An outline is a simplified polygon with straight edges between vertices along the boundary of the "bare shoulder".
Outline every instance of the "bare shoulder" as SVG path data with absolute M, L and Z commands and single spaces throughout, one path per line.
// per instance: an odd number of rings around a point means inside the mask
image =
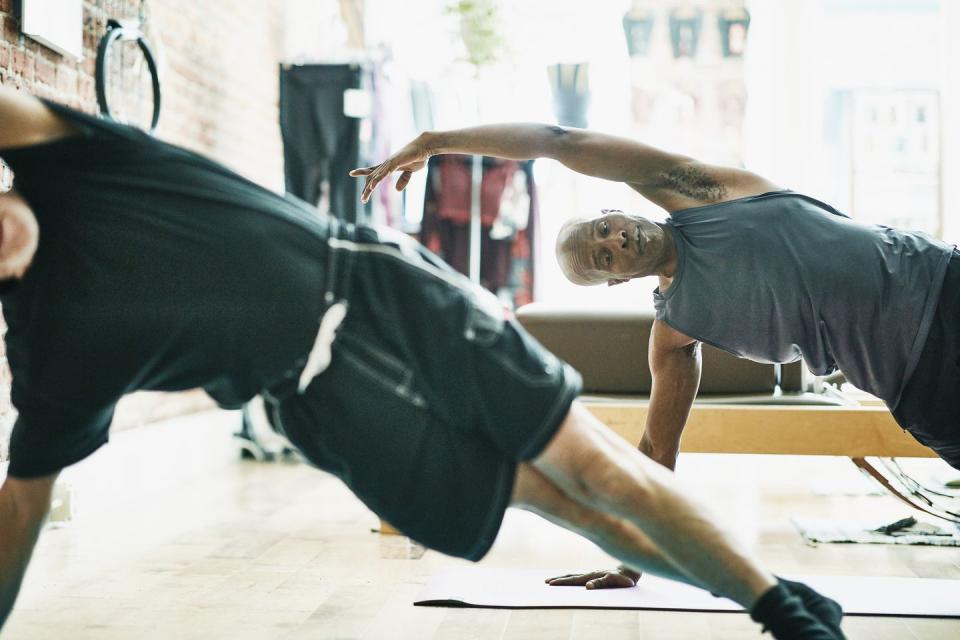
M 643 193 L 670 213 L 692 207 L 713 204 L 774 191 L 782 188 L 771 181 L 745 169 L 708 164 L 690 159 L 676 163 L 657 173 L 656 178 L 644 187 Z M 649 192 L 653 197 L 644 192 Z
M 0 86 L 0 149 L 25 146 L 47 142 L 75 133 L 68 123 L 54 113 L 41 101 L 27 93 Z

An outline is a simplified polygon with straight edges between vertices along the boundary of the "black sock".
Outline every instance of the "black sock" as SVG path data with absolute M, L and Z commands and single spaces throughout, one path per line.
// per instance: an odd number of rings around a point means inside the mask
M 805 584 L 784 579 L 778 578 L 780 582 L 794 595 L 800 598 L 807 610 L 830 627 L 838 630 L 843 616 L 842 608 L 837 602 L 820 594 Z
M 784 584 L 779 583 L 762 595 L 750 612 L 751 618 L 764 626 L 764 631 L 769 630 L 777 640 L 842 640 L 843 636 L 839 628 L 833 629 L 821 622 L 819 618 L 806 609 L 800 597 L 792 594 Z

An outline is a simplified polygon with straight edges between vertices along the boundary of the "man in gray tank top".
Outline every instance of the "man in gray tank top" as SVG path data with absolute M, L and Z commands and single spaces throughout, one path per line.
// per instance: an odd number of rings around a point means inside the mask
M 883 399 L 901 425 L 960 469 L 960 340 L 952 311 L 960 307 L 960 255 L 954 247 L 920 233 L 857 222 L 827 204 L 783 188 L 747 170 L 711 165 L 626 139 L 590 131 L 533 124 L 504 124 L 425 134 L 370 172 L 364 198 L 392 171 L 402 172 L 396 188 L 405 188 L 412 171 L 419 170 L 430 155 L 453 152 L 481 154 L 520 160 L 542 157 L 553 158 L 578 173 L 624 183 L 671 214 L 664 223 L 606 208 L 597 217 L 567 221 L 557 239 L 557 256 L 563 273 L 577 285 L 616 284 L 655 274 L 660 282 L 653 294 L 656 310 L 649 351 L 653 385 L 641 451 L 673 469 L 682 432 L 699 385 L 701 341 L 758 362 L 787 363 L 803 358 L 814 375 L 825 375 L 840 369 L 851 383 Z
M 650 338 L 651 398 L 640 450 L 671 469 L 675 464 L 684 427 L 700 382 L 700 342 L 705 342 L 740 357 L 767 363 L 789 363 L 803 358 L 812 373 L 823 376 L 838 370 L 854 385 L 882 399 L 901 427 L 960 470 L 960 250 L 922 233 L 857 222 L 824 202 L 780 187 L 750 172 L 708 165 L 629 142 L 597 139 L 596 154 L 606 154 L 610 165 L 628 167 L 623 173 L 600 176 L 620 179 L 671 214 L 663 224 L 618 211 L 602 210 L 598 217 L 568 221 L 561 230 L 556 243 L 557 258 L 568 280 L 581 285 L 618 284 L 636 277 L 658 275 L 659 285 L 653 292 L 656 315 Z M 630 586 L 637 576 L 621 570 L 587 573 L 590 578 L 602 577 L 611 586 Z M 592 138 L 588 132 L 573 132 L 573 138 Z
M 505 124 L 423 135 L 384 163 L 370 169 L 364 197 L 393 171 L 402 172 L 396 187 L 401 189 L 432 154 L 453 152 L 489 155 L 519 160 L 546 156 L 584 175 L 623 182 L 671 215 L 663 224 L 615 210 L 602 210 L 597 217 L 568 221 L 557 238 L 557 256 L 564 274 L 580 285 L 615 284 L 654 274 L 660 278 L 654 297 L 657 314 L 651 334 L 649 356 L 653 382 L 641 452 L 673 469 L 682 432 L 698 388 L 701 368 L 699 343 L 706 342 L 743 358 L 770 363 L 793 362 L 803 357 L 813 374 L 824 375 L 840 369 L 851 383 L 883 399 L 901 426 L 960 469 L 960 255 L 954 247 L 920 233 L 860 223 L 824 203 L 786 189 L 746 170 L 711 165 L 626 139 L 584 130 L 533 124 Z M 629 576 L 607 575 L 594 587 L 633 584 Z
M 557 257 L 566 276 L 576 284 L 617 284 L 639 276 L 658 275 L 660 283 L 653 293 L 656 312 L 649 353 L 653 381 L 649 411 L 640 450 L 673 469 L 682 432 L 700 380 L 700 341 L 744 358 L 766 363 L 787 363 L 802 359 L 816 376 L 840 370 L 852 384 L 882 399 L 902 427 L 960 469 L 960 336 L 955 328 L 960 304 L 960 255 L 954 247 L 921 233 L 857 222 L 822 201 L 778 187 L 747 171 L 709 166 L 687 158 L 674 157 L 675 168 L 652 169 L 670 162 L 668 154 L 638 145 L 628 152 L 626 143 L 608 147 L 638 174 L 624 181 L 671 214 L 663 224 L 608 209 L 595 218 L 567 222 L 557 239 Z

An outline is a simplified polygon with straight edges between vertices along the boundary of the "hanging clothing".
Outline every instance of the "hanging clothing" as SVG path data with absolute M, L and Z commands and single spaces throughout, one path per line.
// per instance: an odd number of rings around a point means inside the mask
M 505 294 L 515 307 L 533 300 L 533 244 L 537 205 L 531 162 L 521 163 L 484 157 L 481 187 L 481 208 L 480 285 L 492 292 Z M 468 274 L 470 257 L 470 233 L 472 181 L 472 157 L 450 154 L 431 158 L 428 165 L 428 176 L 420 238 L 422 243 L 461 273 Z M 504 216 L 504 196 L 512 191 L 517 179 L 522 183 L 524 219 L 520 225 Z
M 370 64 L 370 77 L 372 93 L 372 108 L 371 112 L 372 136 L 367 153 L 360 153 L 375 162 L 391 156 L 422 131 L 432 129 L 432 125 L 418 128 L 415 122 L 414 102 L 412 97 L 410 80 L 397 63 L 389 60 Z M 409 228 L 410 224 L 406 216 L 408 191 L 398 192 L 393 189 L 378 189 L 371 196 L 370 223 L 386 225 L 395 228 Z M 422 206 L 422 190 L 416 205 L 418 220 Z
M 471 216 L 472 186 L 472 156 L 446 155 L 439 158 L 437 164 L 440 170 L 439 183 L 441 187 L 436 193 L 438 218 L 451 220 L 459 224 L 469 224 Z M 481 186 L 481 221 L 483 226 L 490 227 L 499 213 L 502 199 L 507 183 L 516 171 L 518 162 L 512 161 L 500 161 L 490 158 L 483 158 L 483 176 Z
M 553 109 L 559 125 L 581 128 L 588 128 L 588 114 L 591 96 L 589 86 L 589 63 L 577 63 L 575 64 L 556 64 L 548 66 L 548 75 L 553 101 Z
M 669 18 L 670 34 L 674 58 L 696 58 L 703 19 L 703 9 L 685 7 L 671 11 Z
M 510 283 L 513 293 L 514 309 L 532 302 L 535 298 L 535 249 L 537 240 L 539 213 L 539 203 L 536 184 L 533 171 L 533 161 L 521 162 L 521 169 L 524 175 L 528 200 L 528 220 L 526 228 L 519 230 L 512 247 L 512 259 Z
M 642 57 L 648 55 L 652 38 L 655 16 L 652 12 L 634 8 L 623 16 L 622 23 L 628 47 L 628 52 L 631 57 Z
M 360 150 L 360 135 L 361 119 L 344 115 L 344 92 L 348 89 L 359 89 L 364 85 L 363 68 L 357 64 L 319 65 L 283 66 L 280 72 L 280 120 L 284 151 L 286 191 L 313 205 L 320 203 L 322 194 L 326 191 L 328 206 L 320 209 L 350 222 L 356 222 L 360 207 L 359 198 L 362 182 L 348 176 L 348 171 L 361 165 Z
M 737 58 L 743 56 L 750 22 L 750 13 L 742 7 L 722 14 L 718 17 L 718 26 L 721 36 L 723 57 L 728 58 Z

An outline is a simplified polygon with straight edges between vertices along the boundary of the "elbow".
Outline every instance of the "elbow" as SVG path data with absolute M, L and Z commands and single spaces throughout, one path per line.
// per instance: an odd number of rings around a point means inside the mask
M 694 360 L 699 360 L 701 356 L 701 342 L 695 339 L 694 341 L 680 348 L 681 354 L 687 358 Z
M 544 125 L 544 148 L 541 155 L 556 160 L 563 161 L 563 159 L 569 152 L 571 147 L 575 141 L 575 131 L 559 125 Z
M 678 370 L 697 366 L 701 360 L 701 343 L 696 340 L 684 345 L 667 349 L 650 351 L 649 362 L 651 373 L 655 378 L 659 375 L 667 375 Z

